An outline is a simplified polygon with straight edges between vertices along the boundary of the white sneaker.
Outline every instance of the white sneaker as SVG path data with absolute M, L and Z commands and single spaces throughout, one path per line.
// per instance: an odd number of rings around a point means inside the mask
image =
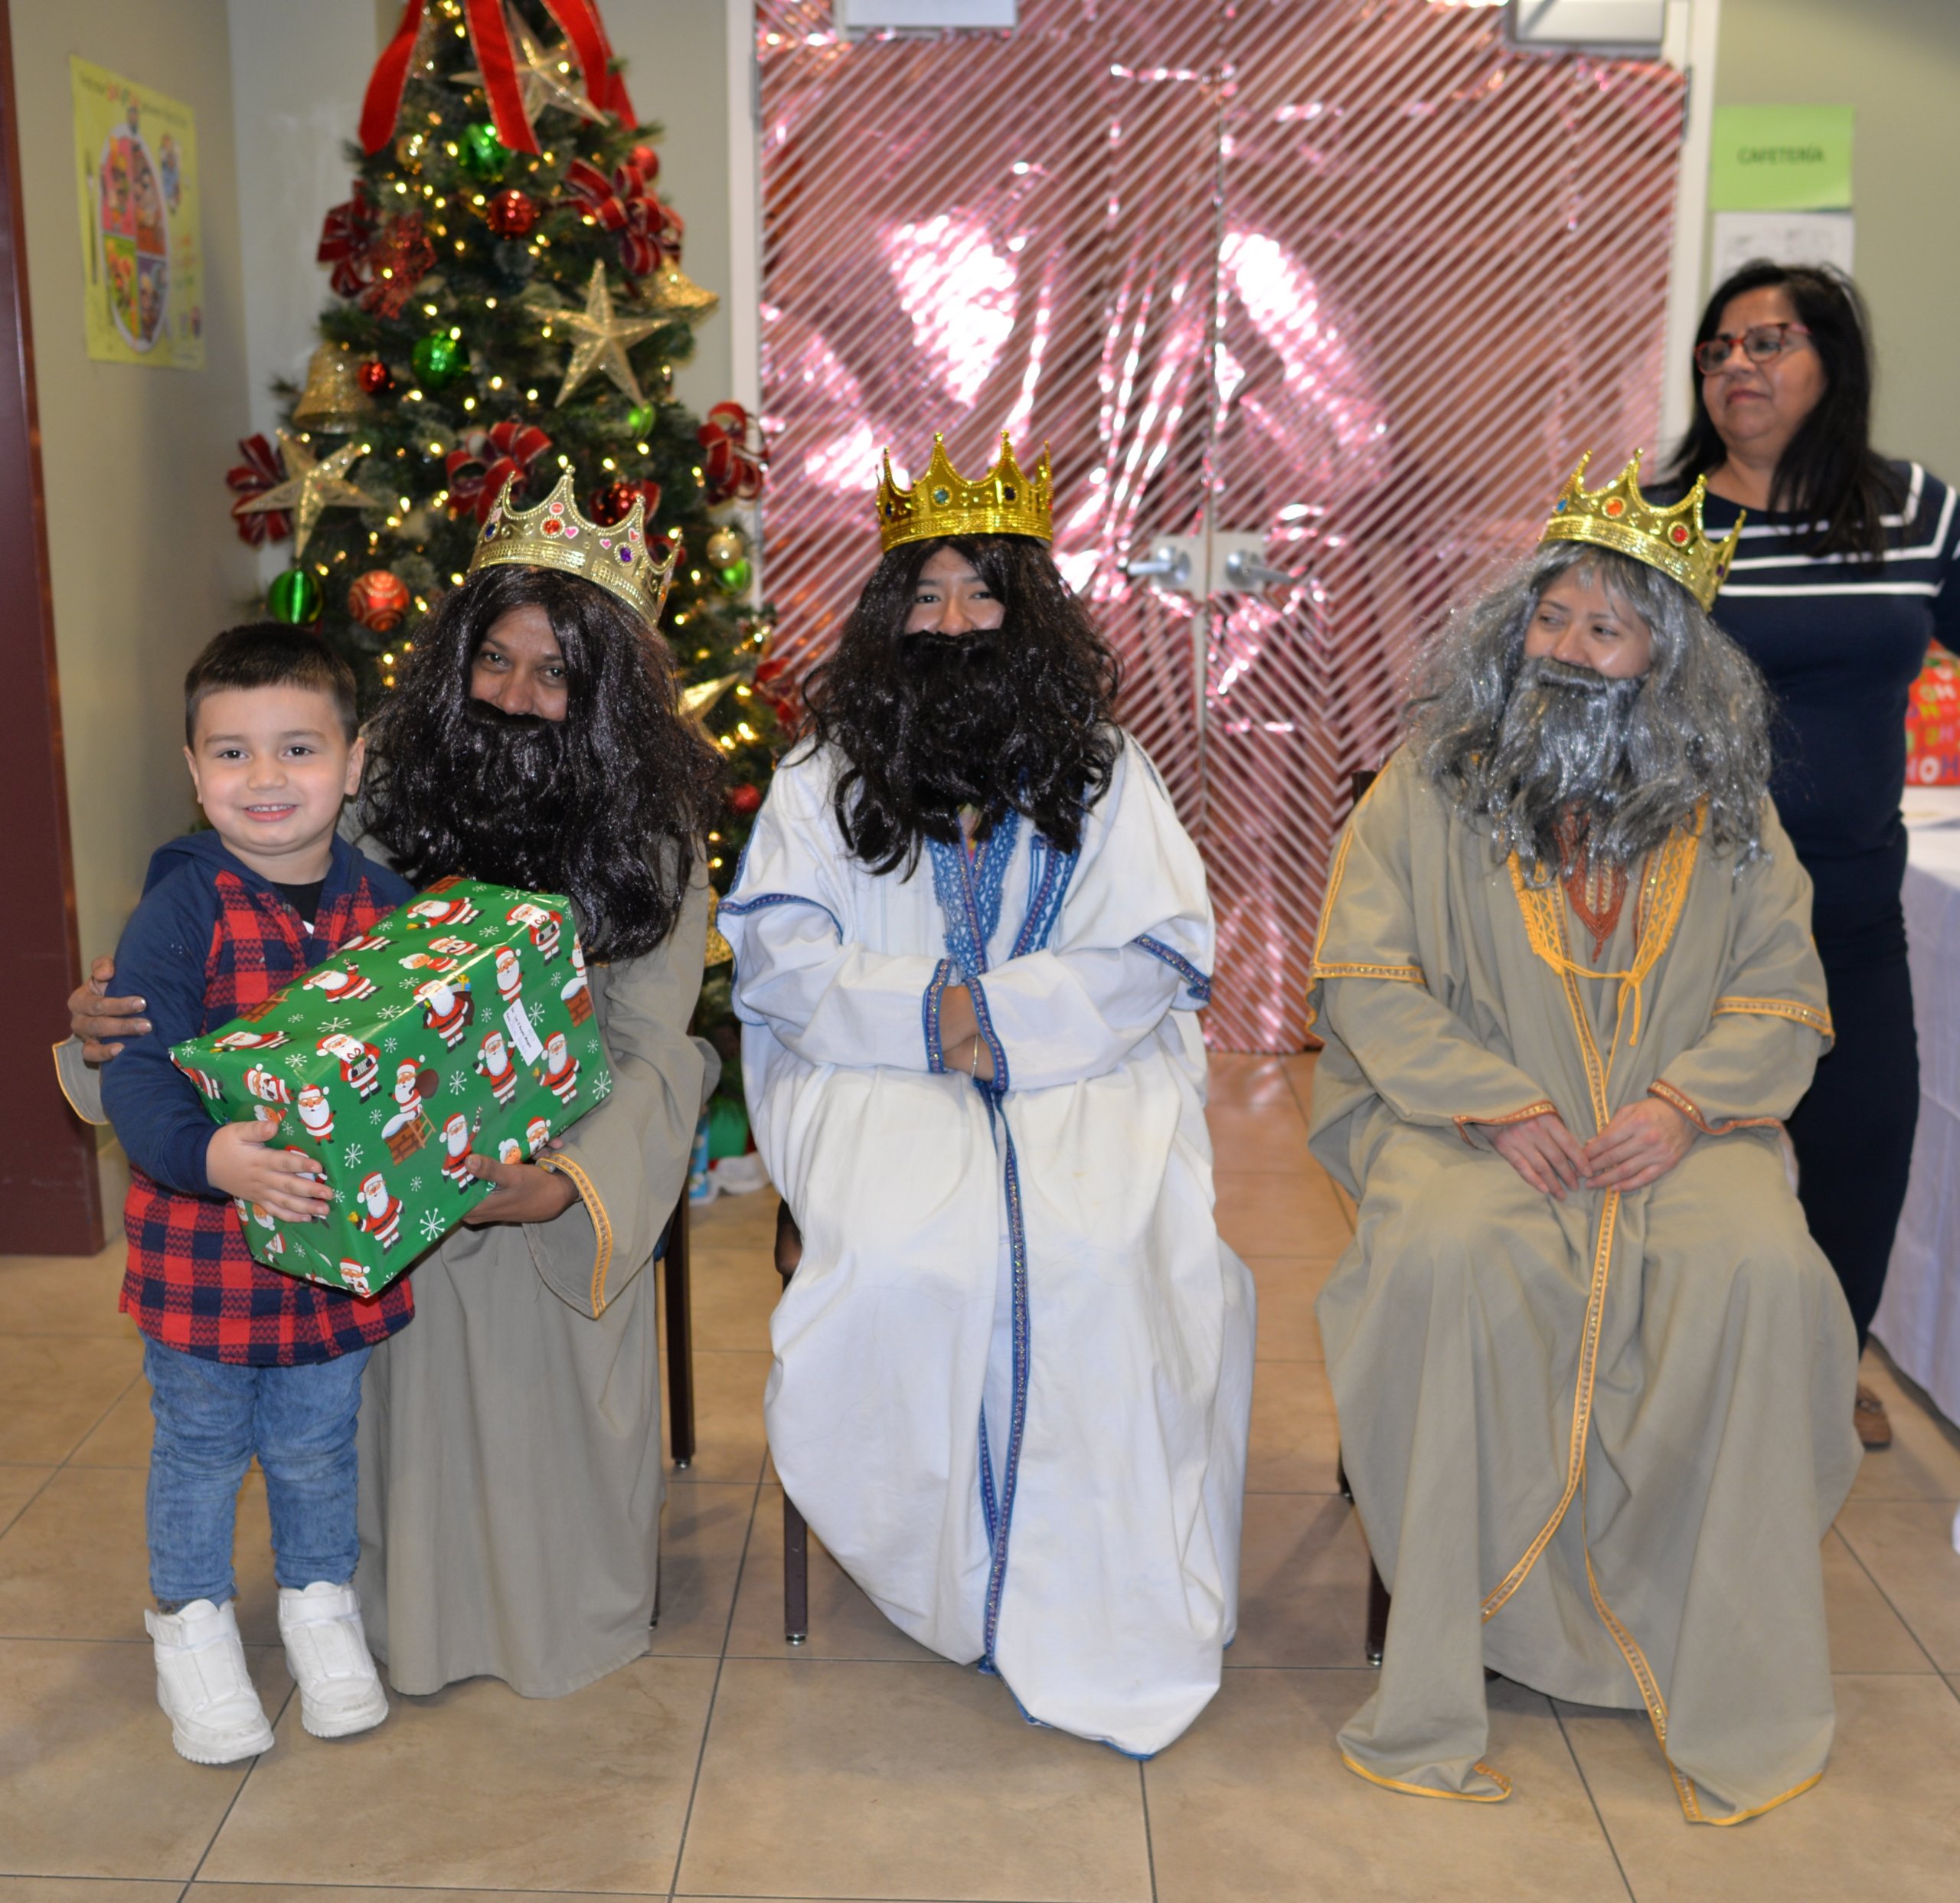
M 366 1643 L 357 1596 L 351 1585 L 320 1581 L 301 1590 L 281 1588 L 277 1617 L 289 1669 L 302 1693 L 302 1722 L 309 1734 L 326 1739 L 351 1735 L 377 1726 L 388 1715 L 388 1703 Z
M 152 1637 L 158 1704 L 172 1721 L 172 1742 L 178 1753 L 191 1761 L 207 1764 L 226 1764 L 263 1753 L 273 1747 L 274 1735 L 249 1676 L 232 1601 L 217 1605 L 201 1598 L 170 1614 L 146 1610 L 145 1623 Z

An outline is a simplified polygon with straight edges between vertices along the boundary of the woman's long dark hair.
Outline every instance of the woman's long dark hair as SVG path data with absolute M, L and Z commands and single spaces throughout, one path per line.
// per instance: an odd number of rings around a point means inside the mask
M 1830 266 L 1795 266 L 1756 260 L 1732 273 L 1711 296 L 1696 331 L 1697 345 L 1716 335 L 1726 304 L 1753 289 L 1777 289 L 1788 298 L 1821 363 L 1826 387 L 1780 457 L 1772 485 L 1770 509 L 1803 513 L 1812 525 L 1808 554 L 1847 555 L 1875 567 L 1883 561 L 1886 544 L 1882 516 L 1900 507 L 1905 492 L 1896 472 L 1870 447 L 1870 413 L 1873 382 L 1869 313 L 1851 279 Z M 1670 474 L 1685 485 L 1723 463 L 1728 453 L 1707 410 L 1699 371 L 1694 380 L 1694 417 L 1671 465 Z
M 577 906 L 585 947 L 595 959 L 617 960 L 645 954 L 664 940 L 676 924 L 705 835 L 717 814 L 722 765 L 715 747 L 680 705 L 665 643 L 625 605 L 594 584 L 553 571 L 506 565 L 485 570 L 445 597 L 416 634 L 412 658 L 370 729 L 369 767 L 359 806 L 363 822 L 418 888 L 448 874 L 568 894 Z M 534 604 L 545 610 L 565 662 L 568 703 L 563 721 L 505 716 L 469 695 L 471 664 L 495 623 L 510 611 Z
M 1026 536 L 995 535 L 926 540 L 901 545 L 885 555 L 851 610 L 832 657 L 813 672 L 805 690 L 808 714 L 798 737 L 837 749 L 844 763 L 832 794 L 838 823 L 853 854 L 878 875 L 916 865 L 923 840 L 958 841 L 962 806 L 978 810 L 981 838 L 1014 809 L 1063 852 L 1079 850 L 1084 811 L 1107 787 L 1122 744 L 1112 713 L 1118 682 L 1116 659 L 1040 542 Z M 1001 629 L 970 639 L 903 633 L 920 571 L 937 550 L 950 545 L 966 558 L 1005 609 Z M 958 683 L 956 691 L 921 692 L 926 680 Z

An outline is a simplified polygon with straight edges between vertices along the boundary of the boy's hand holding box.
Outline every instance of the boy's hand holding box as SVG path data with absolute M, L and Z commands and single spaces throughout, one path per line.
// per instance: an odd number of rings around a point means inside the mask
M 385 917 L 370 932 L 220 1031 L 176 1045 L 172 1061 L 198 1084 L 214 1122 L 276 1119 L 280 1145 L 315 1159 L 335 1199 L 328 1221 L 289 1225 L 254 1204 L 240 1211 L 252 1254 L 266 1266 L 363 1296 L 379 1293 L 493 1190 L 465 1166 L 471 1152 L 514 1163 L 545 1155 L 548 1141 L 604 1099 L 613 1087 L 566 898 L 450 878 Z

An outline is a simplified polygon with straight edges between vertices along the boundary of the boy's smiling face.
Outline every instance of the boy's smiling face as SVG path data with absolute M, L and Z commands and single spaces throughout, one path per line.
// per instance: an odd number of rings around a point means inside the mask
M 294 685 L 211 691 L 198 706 L 193 741 L 185 750 L 200 805 L 227 848 L 243 863 L 274 883 L 309 884 L 325 876 L 342 802 L 358 788 L 365 741 L 348 741 L 333 695 L 324 691 Z

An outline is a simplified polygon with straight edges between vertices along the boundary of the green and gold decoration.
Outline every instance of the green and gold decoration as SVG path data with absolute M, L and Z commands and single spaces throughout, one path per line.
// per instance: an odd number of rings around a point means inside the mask
M 286 1223 L 255 1204 L 239 1208 L 253 1257 L 271 1268 L 362 1296 L 379 1294 L 459 1222 L 494 1187 L 467 1169 L 471 1153 L 506 1162 L 550 1162 L 549 1143 L 606 1098 L 614 1086 L 566 898 L 454 878 L 441 881 L 229 1025 L 173 1047 L 172 1061 L 198 1087 L 214 1123 L 262 1120 L 277 1123 L 276 1145 L 310 1159 L 333 1194 L 332 1214 L 322 1222 Z

